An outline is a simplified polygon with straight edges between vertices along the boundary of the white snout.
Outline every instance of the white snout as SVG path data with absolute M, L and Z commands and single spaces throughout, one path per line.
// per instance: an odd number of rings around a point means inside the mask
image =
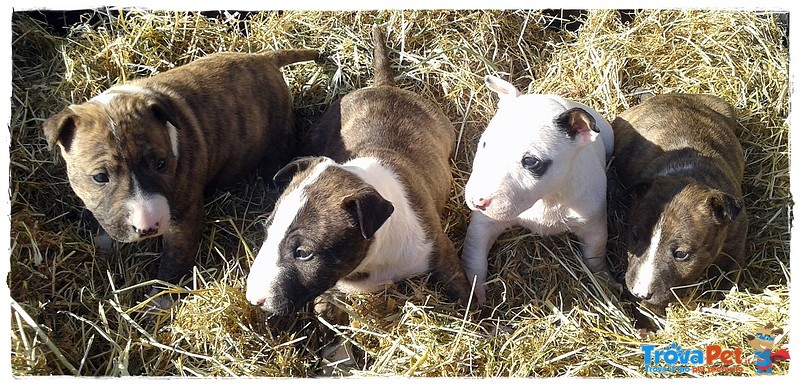
M 657 251 L 660 246 L 662 241 L 663 217 L 656 225 L 648 248 L 643 256 L 644 260 L 637 268 L 635 279 L 631 288 L 629 288 L 632 294 L 641 299 L 649 299 L 653 293 L 653 284 L 655 280 L 656 271 L 657 267 L 656 262 Z
M 465 187 L 465 201 L 468 207 L 474 211 L 478 211 L 495 220 L 510 220 L 517 217 L 522 210 L 523 206 L 522 202 L 516 202 L 517 194 L 515 189 L 519 190 L 521 188 L 515 184 L 514 178 L 509 176 L 504 170 L 496 170 L 485 171 L 484 166 L 476 161 L 475 166 L 480 166 L 478 170 L 473 172 Z
M 484 210 L 489 206 L 499 190 L 503 188 L 501 175 L 504 171 L 493 167 L 500 165 L 489 164 L 481 159 L 477 157 L 473 165 L 473 170 L 469 178 L 465 187 L 465 199 L 466 203 L 471 210 Z
M 246 282 L 246 299 L 252 304 L 256 306 L 262 306 L 268 302 L 271 293 L 275 291 L 272 287 L 276 281 L 279 271 L 276 259 L 266 255 L 263 247 L 257 256 L 252 266 Z
M 170 216 L 170 209 L 167 199 L 162 195 L 156 194 L 154 195 L 140 197 L 133 199 L 128 203 L 128 208 L 130 213 L 129 220 L 129 224 L 141 239 L 163 235 L 169 226 Z

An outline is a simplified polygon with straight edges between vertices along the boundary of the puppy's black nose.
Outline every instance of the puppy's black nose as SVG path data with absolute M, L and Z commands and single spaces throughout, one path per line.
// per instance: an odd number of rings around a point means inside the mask
M 648 292 L 640 293 L 632 293 L 635 297 L 641 300 L 647 300 L 651 299 L 653 295 L 652 291 L 646 291 Z
M 134 226 L 135 227 L 133 227 L 136 233 L 141 237 L 146 237 L 157 233 L 158 232 L 158 228 L 139 229 Z

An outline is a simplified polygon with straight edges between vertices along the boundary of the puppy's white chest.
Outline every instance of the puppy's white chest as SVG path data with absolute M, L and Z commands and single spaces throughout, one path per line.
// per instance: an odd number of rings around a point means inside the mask
M 355 269 L 354 280 L 344 279 L 339 281 L 336 286 L 340 291 L 348 293 L 359 292 L 372 292 L 380 290 L 385 286 L 390 285 L 407 277 L 423 274 L 429 270 L 429 262 L 433 247 L 431 242 L 421 233 L 404 233 L 395 226 L 383 226 L 376 235 L 376 239 L 363 263 Z
M 550 204 L 543 200 L 538 200 L 531 208 L 521 213 L 517 219 L 519 225 L 528 229 L 535 233 L 542 235 L 551 235 L 569 231 L 570 227 L 584 222 L 584 218 L 570 207 L 559 204 Z
M 398 176 L 388 167 L 383 165 L 379 160 L 372 158 L 357 158 L 346 163 L 345 167 L 369 183 L 385 198 L 393 204 L 394 212 L 375 234 L 374 239 L 363 261 L 354 271 L 356 279 L 342 279 L 335 286 L 342 292 L 373 292 L 379 290 L 384 286 L 411 276 L 423 274 L 429 270 L 429 263 L 433 249 L 433 243 L 426 234 L 420 219 L 412 208 L 405 189 Z

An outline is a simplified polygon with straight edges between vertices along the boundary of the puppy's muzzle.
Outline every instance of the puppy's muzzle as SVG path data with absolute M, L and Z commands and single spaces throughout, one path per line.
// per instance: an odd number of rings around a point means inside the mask
M 491 203 L 491 198 L 477 198 L 472 202 L 474 207 L 480 211 L 484 211 L 488 208 Z

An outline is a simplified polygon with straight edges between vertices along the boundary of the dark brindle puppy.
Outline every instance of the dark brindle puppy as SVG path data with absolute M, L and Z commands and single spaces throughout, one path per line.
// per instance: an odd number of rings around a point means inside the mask
M 278 170 L 293 157 L 295 137 L 291 95 L 278 68 L 289 63 L 316 59 L 319 53 L 313 50 L 291 50 L 259 54 L 223 53 L 211 55 L 152 77 L 113 87 L 83 104 L 71 105 L 45 122 L 44 135 L 52 147 L 57 144 L 65 161 L 70 185 L 108 234 L 117 241 L 128 242 L 164 235 L 164 248 L 157 275 L 158 279 L 175 282 L 191 270 L 200 240 L 203 220 L 203 191 L 232 182 L 262 163 L 266 172 Z
M 372 292 L 404 278 L 433 271 L 457 297 L 466 299 L 469 294 L 467 281 L 453 246 L 442 229 L 439 217 L 448 198 L 452 180 L 449 162 L 455 135 L 452 124 L 439 108 L 415 94 L 395 87 L 381 32 L 376 26 L 373 31 L 375 78 L 375 86 L 351 92 L 329 108 L 306 142 L 308 153 L 322 156 L 298 159 L 279 172 L 276 178 L 291 178 L 291 182 L 281 197 L 268 221 L 267 235 L 247 279 L 247 297 L 250 302 L 272 313 L 288 314 L 332 287 L 343 292 Z
M 697 283 L 712 264 L 725 271 L 741 266 L 744 258 L 747 221 L 742 198 L 741 186 L 744 165 L 743 152 L 735 134 L 739 126 L 735 119 L 732 107 L 721 99 L 708 95 L 668 94 L 653 97 L 619 115 L 613 124 L 615 139 L 615 166 L 620 182 L 632 191 L 633 199 L 628 221 L 629 225 L 627 240 L 628 267 L 625 279 L 628 288 L 633 295 L 653 309 L 661 310 L 674 299 L 673 288 Z M 674 289 L 678 296 L 683 292 L 679 289 Z

